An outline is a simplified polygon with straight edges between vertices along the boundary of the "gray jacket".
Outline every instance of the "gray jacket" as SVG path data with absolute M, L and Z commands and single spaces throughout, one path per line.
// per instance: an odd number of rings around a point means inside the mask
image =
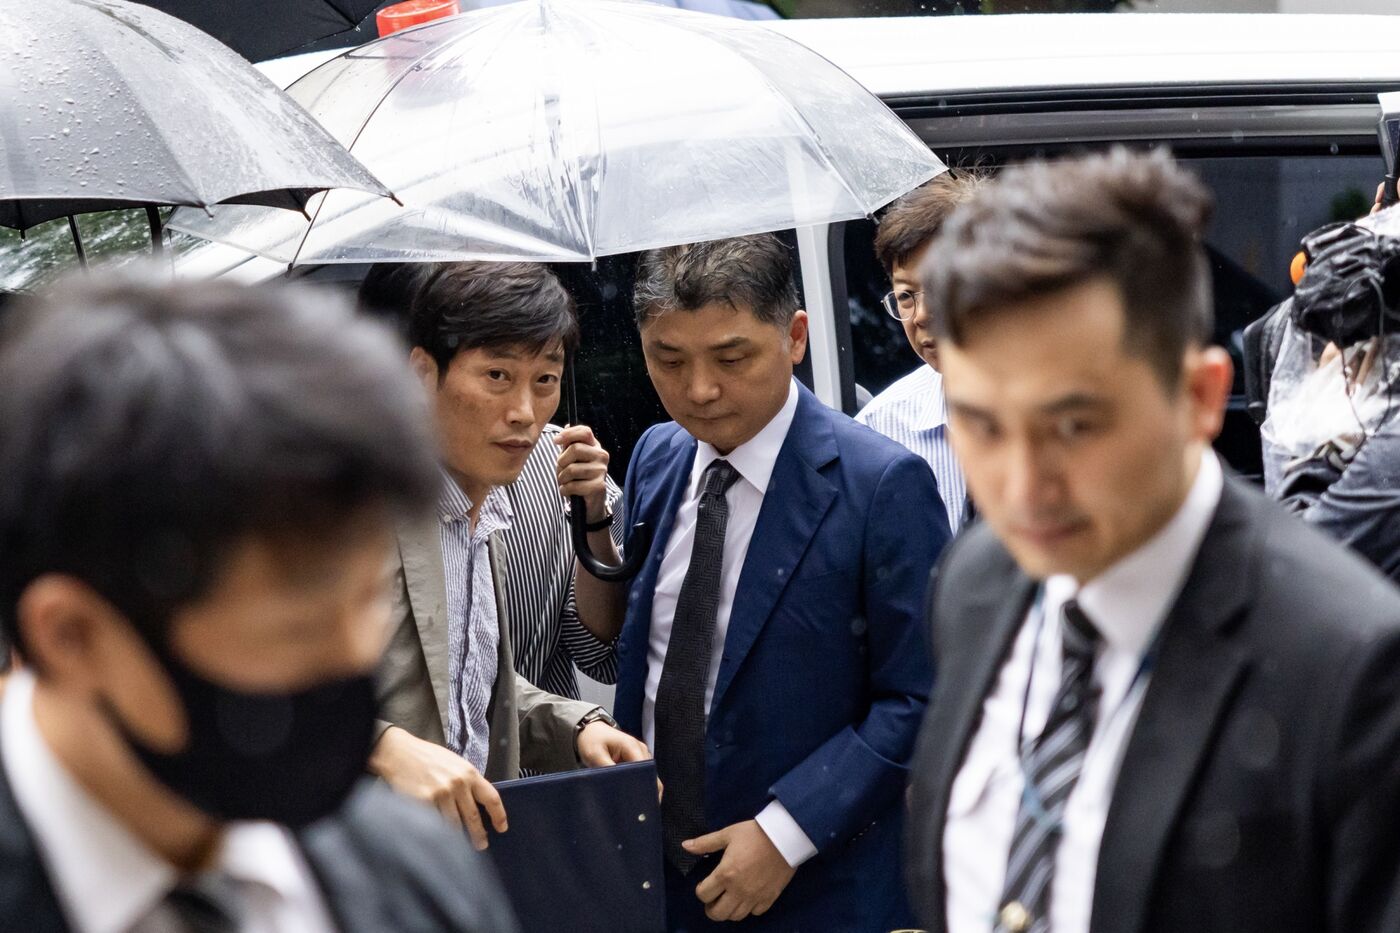
M 421 739 L 444 745 L 450 679 L 445 571 L 437 517 L 427 516 L 416 521 L 401 523 L 397 529 L 396 579 L 394 590 L 394 631 L 379 670 L 379 696 L 383 718 L 379 731 L 395 724 Z M 577 723 L 597 705 L 567 699 L 541 691 L 515 673 L 506 614 L 505 588 L 508 583 L 504 546 L 494 534 L 489 543 L 500 634 L 495 684 L 488 712 L 491 742 L 485 777 L 494 782 L 519 777 L 521 767 L 544 773 L 578 768 L 574 742 Z

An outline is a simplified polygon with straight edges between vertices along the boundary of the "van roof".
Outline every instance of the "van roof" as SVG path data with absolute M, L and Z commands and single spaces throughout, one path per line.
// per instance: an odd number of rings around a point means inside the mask
M 801 42 L 840 66 L 877 95 L 895 97 L 1031 89 L 1400 81 L 1400 16 L 1354 14 L 1083 14 L 1031 14 L 774 20 L 760 23 Z M 345 49 L 290 56 L 257 65 L 283 87 Z
M 888 98 L 1032 89 L 1115 87 L 1345 83 L 1400 80 L 1400 18 L 1387 15 L 1304 14 L 1116 14 L 1031 14 L 775 21 L 764 23 L 824 55 L 878 95 Z

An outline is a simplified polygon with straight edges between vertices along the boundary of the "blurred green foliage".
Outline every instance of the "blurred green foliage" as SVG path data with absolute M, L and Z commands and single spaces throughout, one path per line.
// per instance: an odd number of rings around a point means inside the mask
M 11 229 L 0 228 L 0 290 L 31 290 L 80 265 L 67 220 L 61 219 L 31 228 L 23 234 Z M 144 210 L 125 210 L 81 215 L 76 220 L 89 263 L 96 265 L 116 264 L 150 255 L 151 247 L 149 227 Z M 162 210 L 163 220 L 171 212 Z

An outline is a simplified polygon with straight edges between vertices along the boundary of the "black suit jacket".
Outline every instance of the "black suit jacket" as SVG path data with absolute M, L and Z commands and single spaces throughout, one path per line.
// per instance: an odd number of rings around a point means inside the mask
M 1234 478 L 1227 478 L 1220 504 L 1178 601 L 1168 616 L 1158 657 L 1113 793 L 1099 856 L 1090 927 L 1093 933 L 1389 933 L 1400 931 L 1400 592 L 1354 555 L 1297 521 Z M 987 527 L 976 527 L 954 544 L 936 575 L 929 616 L 939 675 L 914 758 L 906 864 L 912 899 L 925 927 L 934 933 L 946 930 L 942 837 L 950 790 L 1035 589 Z
M 517 927 L 491 866 L 470 849 L 461 833 L 450 832 L 435 813 L 367 779 L 341 811 L 296 835 L 338 928 L 345 933 L 447 933 L 516 933 Z M 69 927 L 31 835 L 20 814 L 4 773 L 0 768 L 0 933 L 69 933 Z

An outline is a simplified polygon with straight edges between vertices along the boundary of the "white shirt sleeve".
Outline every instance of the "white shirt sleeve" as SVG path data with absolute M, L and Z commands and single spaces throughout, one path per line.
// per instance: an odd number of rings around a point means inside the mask
M 808 837 L 781 802 L 773 799 L 756 818 L 756 821 L 791 868 L 796 868 L 817 854 L 817 850 Z

